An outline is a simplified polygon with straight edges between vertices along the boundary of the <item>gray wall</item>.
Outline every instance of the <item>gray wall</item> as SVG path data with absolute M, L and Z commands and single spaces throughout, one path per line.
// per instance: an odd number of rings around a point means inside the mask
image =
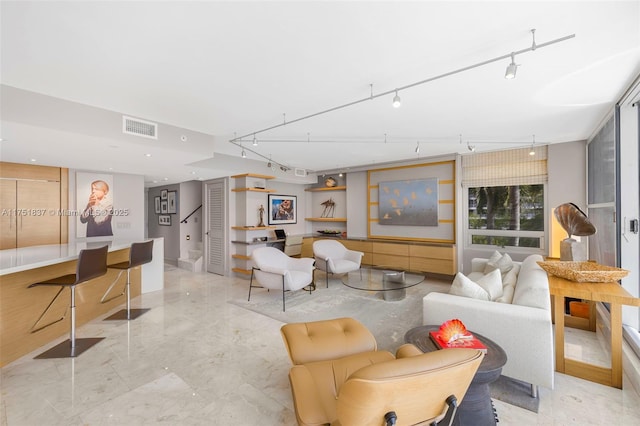
M 177 261 L 180 256 L 180 230 L 178 214 L 171 214 L 171 226 L 159 225 L 158 220 L 159 215 L 155 213 L 155 197 L 160 196 L 162 190 L 175 191 L 179 191 L 181 185 L 178 184 L 174 185 L 169 185 L 150 188 L 148 192 L 148 238 L 164 238 L 164 252 L 165 262 L 175 265 L 177 265 Z
M 176 217 L 180 231 L 180 258 L 188 258 L 189 254 L 189 250 L 199 248 L 202 241 L 202 208 L 195 212 L 187 221 L 187 223 L 178 223 L 183 220 L 199 206 L 202 204 L 202 183 L 199 181 L 189 181 L 180 184 L 178 196 L 178 213 Z

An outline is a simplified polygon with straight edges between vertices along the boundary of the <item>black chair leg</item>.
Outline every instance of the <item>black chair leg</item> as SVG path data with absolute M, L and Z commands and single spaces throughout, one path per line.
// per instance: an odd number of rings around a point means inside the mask
M 254 269 L 252 268 L 251 276 L 250 281 L 249 292 L 248 297 L 248 301 L 250 301 L 251 290 L 252 288 L 252 283 L 254 275 Z
M 394 426 L 396 425 L 397 417 L 396 413 L 393 411 L 389 411 L 391 412 L 386 413 L 384 417 L 385 423 L 386 426 Z
M 282 296 L 283 308 L 283 312 L 285 312 L 285 280 L 283 275 L 282 280 Z
M 451 426 L 455 419 L 455 415 L 457 411 L 458 405 L 457 399 L 454 395 L 450 395 L 446 400 L 447 406 L 448 406 L 445 417 L 437 424 L 439 424 Z

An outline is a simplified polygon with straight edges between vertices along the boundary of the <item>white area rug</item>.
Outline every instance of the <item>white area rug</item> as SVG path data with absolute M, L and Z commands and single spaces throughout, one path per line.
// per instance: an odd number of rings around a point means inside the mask
M 291 322 L 305 322 L 344 317 L 352 317 L 363 323 L 374 335 L 378 343 L 378 349 L 394 352 L 404 341 L 404 334 L 411 328 L 422 325 L 422 298 L 431 291 L 448 291 L 450 283 L 428 279 L 416 286 L 406 289 L 406 298 L 400 301 L 384 301 L 381 292 L 371 292 L 349 288 L 343 285 L 339 279 L 331 278 L 327 289 L 323 278 L 318 280 L 318 288 L 310 294 L 304 291 L 287 292 L 285 296 L 286 300 L 286 311 L 282 312 L 282 292 L 257 288 L 252 289 L 250 302 L 245 299 L 231 299 L 230 303 L 286 323 Z M 247 282 L 247 296 L 249 285 Z

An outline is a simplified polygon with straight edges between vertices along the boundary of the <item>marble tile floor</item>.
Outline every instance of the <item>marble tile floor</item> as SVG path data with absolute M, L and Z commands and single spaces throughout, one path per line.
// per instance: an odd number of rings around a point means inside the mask
M 54 342 L 2 368 L 0 378 L 0 426 L 89 425 L 289 425 L 296 425 L 287 375 L 290 365 L 278 330 L 283 323 L 226 302 L 233 298 L 246 297 L 247 281 L 203 273 L 193 273 L 168 266 L 165 275 L 165 289 L 133 299 L 133 307 L 149 307 L 151 311 L 132 322 L 107 322 L 96 320 L 79 328 L 77 337 L 107 337 L 102 342 L 75 359 L 33 360 L 35 356 L 59 342 Z M 556 390 L 540 389 L 541 402 L 538 414 L 497 401 L 495 405 L 502 425 L 640 425 L 640 397 L 625 379 L 624 391 L 556 373 Z M 274 303 L 281 303 L 279 296 L 274 295 Z

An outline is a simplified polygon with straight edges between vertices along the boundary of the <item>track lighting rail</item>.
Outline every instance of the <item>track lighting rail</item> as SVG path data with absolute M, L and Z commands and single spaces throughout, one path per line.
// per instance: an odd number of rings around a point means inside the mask
M 352 106 L 381 97 L 395 94 L 394 101 L 398 98 L 398 92 L 404 90 L 467 71 L 499 61 L 506 59 L 511 59 L 514 55 L 518 55 L 533 51 L 555 44 L 574 38 L 575 34 L 565 36 L 540 44 L 536 44 L 535 39 L 535 29 L 533 29 L 532 34 L 534 38 L 531 46 L 517 51 L 513 51 L 503 55 L 464 67 L 403 86 L 373 95 L 373 88 L 369 96 L 324 110 L 287 121 L 285 117 L 282 123 L 247 133 L 229 140 L 234 145 L 242 147 L 241 143 L 244 138 L 251 136 L 255 139 L 256 135 L 288 125 Z M 265 159 L 267 158 L 263 155 L 258 153 L 251 149 L 243 148 Z M 272 162 L 281 165 L 274 161 L 270 161 Z

